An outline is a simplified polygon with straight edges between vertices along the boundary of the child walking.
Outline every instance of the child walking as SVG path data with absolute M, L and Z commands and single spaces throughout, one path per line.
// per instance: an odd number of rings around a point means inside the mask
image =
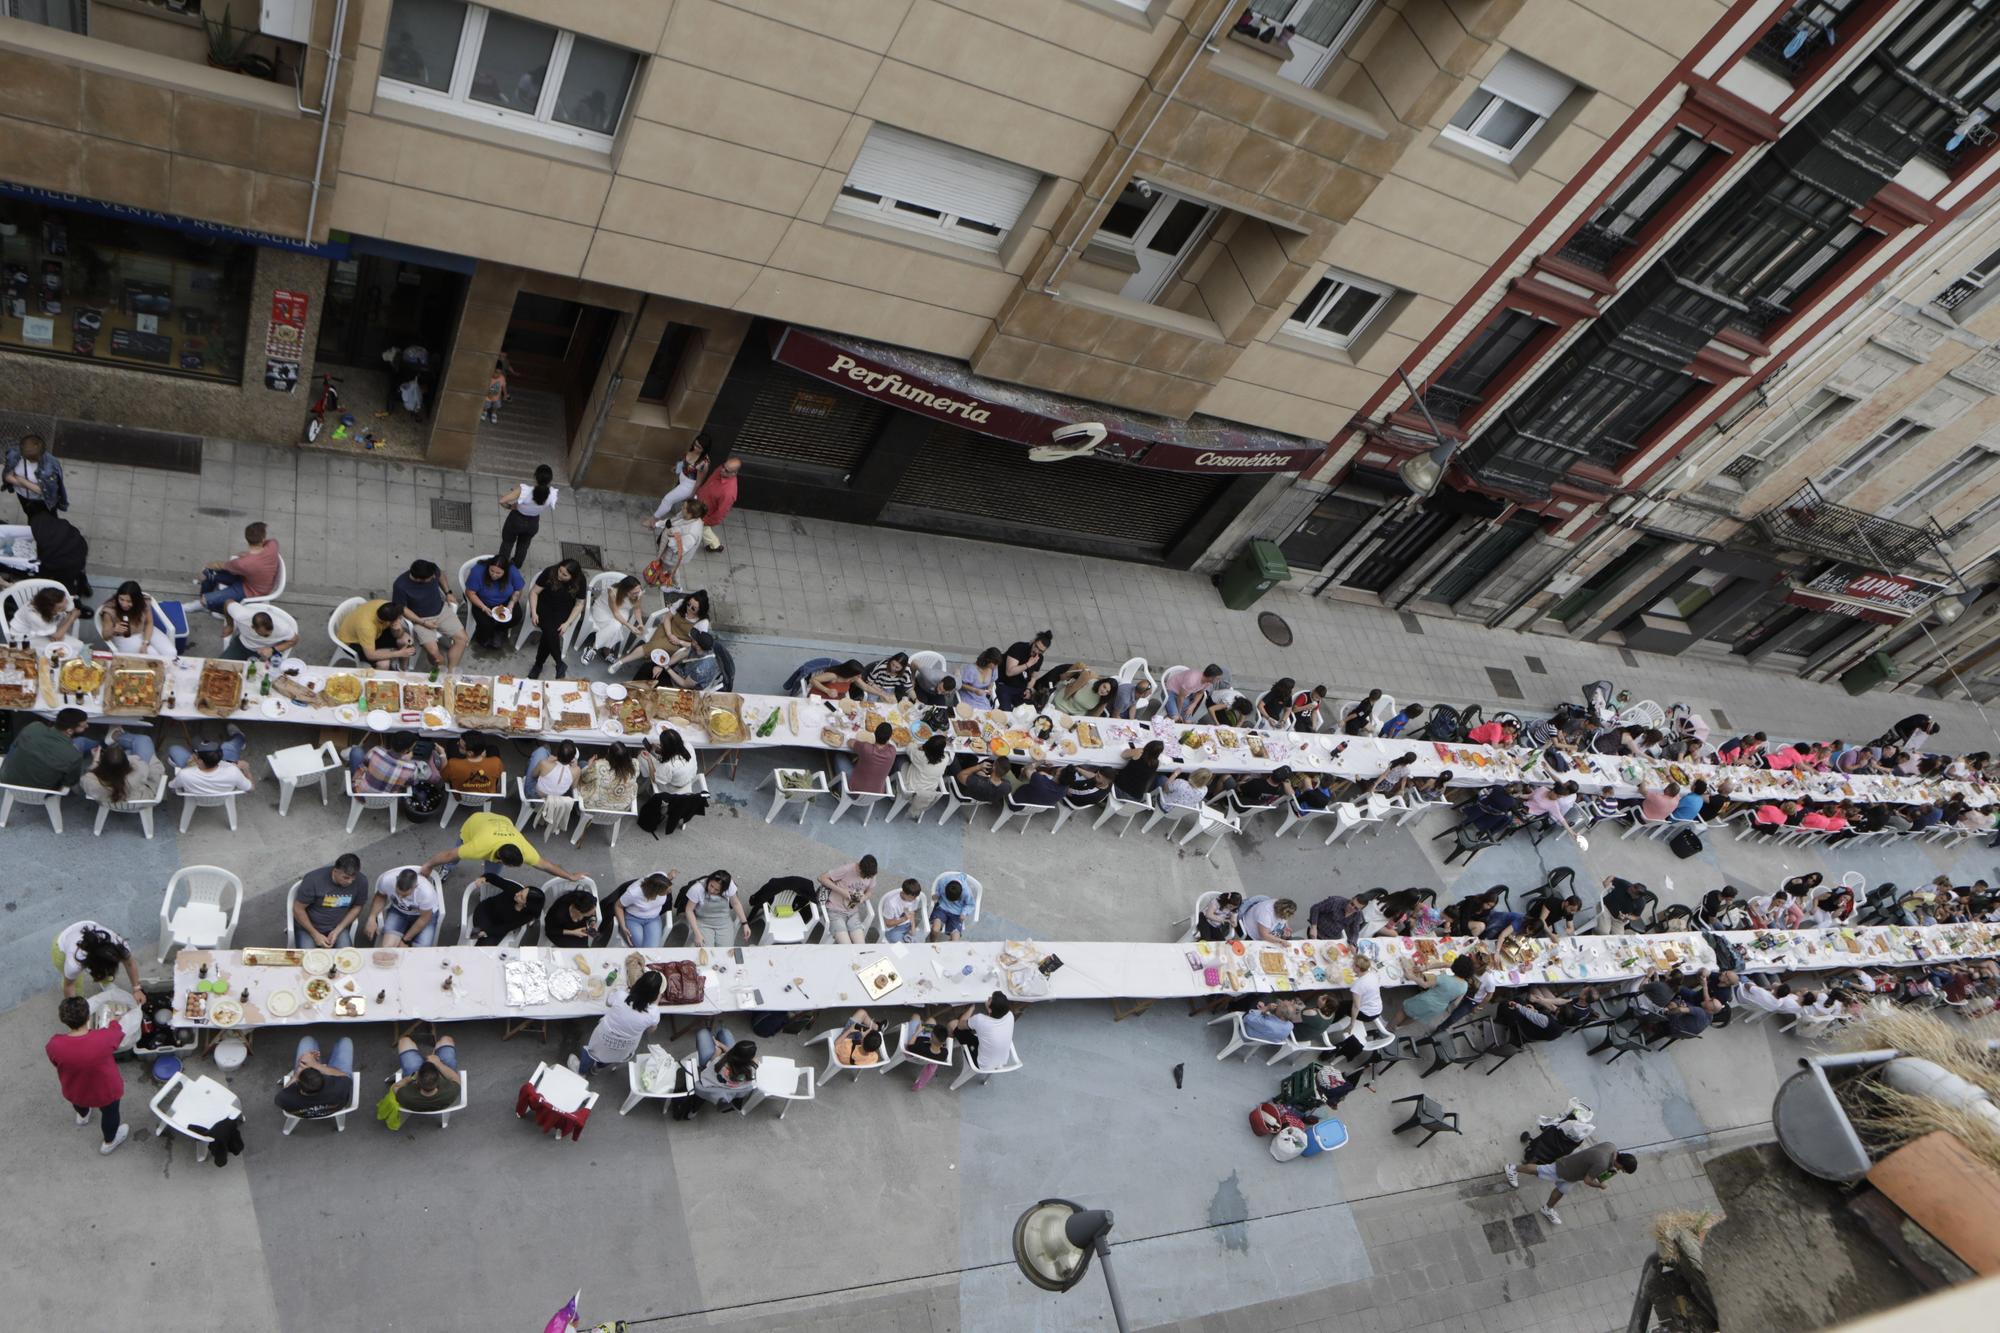
M 496 361 L 486 389 L 482 416 L 484 420 L 497 422 L 499 409 L 507 394 L 507 379 L 505 361 Z

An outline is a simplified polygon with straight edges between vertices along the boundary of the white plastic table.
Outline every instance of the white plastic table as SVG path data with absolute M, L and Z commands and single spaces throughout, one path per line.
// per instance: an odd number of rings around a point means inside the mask
M 590 1085 L 586 1079 L 562 1065 L 548 1065 L 537 1087 L 542 1099 L 557 1112 L 564 1114 L 573 1113 L 582 1107 L 590 1094 Z
M 174 911 L 170 923 L 170 933 L 173 944 L 183 948 L 212 949 L 221 945 L 228 928 L 227 914 L 216 903 L 185 903 Z
M 329 742 L 316 745 L 299 745 L 272 752 L 267 758 L 270 770 L 280 783 L 279 814 L 287 815 L 290 802 L 298 786 L 307 780 L 317 780 L 324 807 L 328 802 L 326 775 L 342 767 L 342 761 Z

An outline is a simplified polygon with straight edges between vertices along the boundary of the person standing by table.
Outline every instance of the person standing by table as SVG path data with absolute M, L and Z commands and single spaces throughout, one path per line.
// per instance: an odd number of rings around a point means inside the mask
M 711 466 L 709 455 L 710 439 L 706 431 L 697 434 L 688 446 L 683 458 L 675 466 L 675 485 L 665 493 L 645 526 L 650 530 L 656 530 L 671 519 L 685 500 L 694 496 L 698 487 L 708 476 Z
M 647 968 L 623 995 L 614 992 L 606 996 L 606 1011 L 579 1053 L 568 1057 L 566 1063 L 572 1071 L 587 1077 L 599 1067 L 629 1062 L 636 1054 L 641 1040 L 658 1025 L 659 1016 L 655 1008 L 664 985 L 665 974 Z
M 1555 1205 L 1579 1183 L 1603 1190 L 1608 1181 L 1619 1173 L 1630 1174 L 1636 1172 L 1637 1160 L 1633 1154 L 1619 1151 L 1612 1143 L 1599 1143 L 1578 1150 L 1552 1163 L 1542 1164 L 1528 1163 L 1504 1165 L 1504 1174 L 1510 1187 L 1519 1188 L 1519 1171 L 1532 1168 L 1539 1179 L 1550 1182 L 1554 1187 L 1548 1199 L 1538 1210 L 1551 1224 L 1562 1225 L 1562 1219 L 1555 1210 Z
M 701 542 L 707 550 L 720 552 L 726 548 L 715 531 L 737 502 L 742 459 L 732 456 L 697 486 L 696 497 L 704 508 Z
M 489 876 L 500 875 L 524 867 L 539 868 L 552 875 L 573 881 L 585 878 L 580 873 L 569 871 L 540 854 L 509 817 L 495 812 L 484 811 L 467 817 L 462 823 L 460 846 L 436 854 L 419 868 L 422 875 L 442 878 L 450 872 L 446 868 L 461 861 L 483 862 L 482 873 Z
M 38 514 L 56 514 L 69 507 L 62 465 L 49 450 L 40 434 L 28 434 L 6 452 L 3 471 L 0 475 L 0 488 L 15 494 L 20 502 L 25 520 L 31 523 Z
M 88 1030 L 91 1016 L 88 1000 L 71 995 L 59 1003 L 58 1016 L 67 1031 L 50 1036 L 44 1051 L 57 1071 L 62 1097 L 71 1104 L 78 1128 L 88 1124 L 91 1111 L 99 1111 L 102 1136 L 101 1154 L 109 1155 L 129 1138 L 129 1127 L 121 1123 L 120 1111 L 124 1083 L 114 1058 L 125 1034 L 122 1025 L 115 1023 L 94 1031 Z
M 519 603 L 523 600 L 525 584 L 521 573 L 502 556 L 496 555 L 474 570 L 466 581 L 464 591 L 474 619 L 473 641 L 479 647 L 490 651 L 504 648 L 506 631 L 493 612 L 503 609 L 509 620 L 519 613 Z
M 61 973 L 63 993 L 66 997 L 78 996 L 87 977 L 93 990 L 101 989 L 112 981 L 121 966 L 126 970 L 134 998 L 144 1003 L 145 992 L 140 983 L 134 954 L 126 940 L 110 929 L 93 920 L 80 920 L 63 929 L 55 938 L 51 957 Z
M 865 943 L 866 927 L 863 910 L 875 887 L 878 865 L 875 856 L 865 854 L 857 861 L 822 874 L 818 880 L 822 904 L 826 912 L 828 936 L 832 941 L 847 944 Z
M 560 494 L 554 485 L 557 471 L 545 462 L 534 471 L 534 485 L 524 481 L 500 501 L 500 508 L 506 509 L 506 518 L 500 522 L 500 548 L 493 556 L 517 568 L 528 568 L 528 548 L 542 528 L 542 515 L 555 507 Z

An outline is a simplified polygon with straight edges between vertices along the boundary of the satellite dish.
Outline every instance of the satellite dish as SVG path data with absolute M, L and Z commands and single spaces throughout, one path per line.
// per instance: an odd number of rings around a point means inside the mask
M 1088 422 L 1062 427 L 1051 433 L 1051 444 L 1032 446 L 1029 451 L 1029 460 L 1037 462 L 1057 462 L 1094 453 L 1107 437 L 1108 431 L 1102 423 Z

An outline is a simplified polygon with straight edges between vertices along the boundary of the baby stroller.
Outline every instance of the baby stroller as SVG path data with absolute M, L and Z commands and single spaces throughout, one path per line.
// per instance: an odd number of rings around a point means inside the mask
M 1613 683 L 1607 680 L 1599 680 L 1585 685 L 1582 690 L 1585 710 L 1588 715 L 1600 725 L 1608 725 L 1615 720 L 1617 707 L 1614 701 L 1617 692 Z
M 1476 718 L 1478 714 L 1477 706 L 1469 707 L 1464 715 L 1452 706 L 1445 704 L 1434 704 L 1431 709 L 1427 724 L 1417 738 L 1436 742 L 1457 743 L 1474 722 L 1468 719 Z
M 1523 1160 L 1528 1164 L 1539 1165 L 1552 1163 L 1568 1155 L 1594 1137 L 1594 1111 L 1573 1097 L 1561 1115 L 1553 1117 L 1538 1117 L 1535 1131 L 1523 1131 L 1520 1136 L 1526 1147 Z

